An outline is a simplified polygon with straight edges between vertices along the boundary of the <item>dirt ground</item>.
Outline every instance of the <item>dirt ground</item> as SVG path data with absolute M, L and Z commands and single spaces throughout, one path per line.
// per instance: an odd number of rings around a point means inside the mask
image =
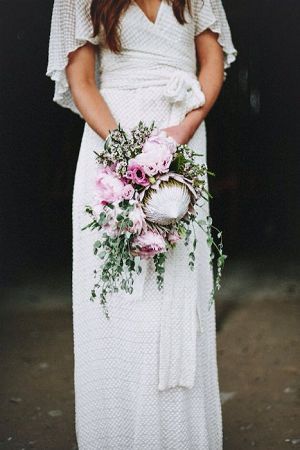
M 293 279 L 272 277 L 267 280 L 243 273 L 237 278 L 229 274 L 222 296 L 217 302 L 218 334 L 218 353 L 219 375 L 223 406 L 224 450 L 283 450 L 291 448 L 300 448 L 300 340 L 299 287 Z M 8 288 L 3 290 L 5 298 L 1 313 L 1 342 L 0 431 L 0 449 L 7 450 L 75 450 L 73 368 L 71 311 L 69 301 L 69 286 L 59 282 L 54 286 L 50 279 L 42 288 L 32 281 L 30 287 L 20 283 L 17 290 Z M 241 290 L 241 284 L 247 287 Z M 47 294 L 47 301 L 43 300 Z

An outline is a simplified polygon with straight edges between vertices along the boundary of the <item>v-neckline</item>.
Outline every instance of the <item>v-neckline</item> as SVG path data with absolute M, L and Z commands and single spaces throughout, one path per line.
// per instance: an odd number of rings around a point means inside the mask
M 155 20 L 153 21 L 148 17 L 140 6 L 136 1 L 137 0 L 133 0 L 133 4 L 135 5 L 139 12 L 143 17 L 147 23 L 149 23 L 152 27 L 156 26 L 158 22 L 161 15 L 161 11 L 163 7 L 164 0 L 161 0 L 157 11 Z

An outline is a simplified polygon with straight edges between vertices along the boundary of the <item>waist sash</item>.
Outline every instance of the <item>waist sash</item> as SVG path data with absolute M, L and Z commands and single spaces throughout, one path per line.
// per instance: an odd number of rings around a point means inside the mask
M 168 126 L 176 125 L 182 121 L 186 114 L 192 110 L 203 106 L 205 102 L 205 97 L 197 77 L 194 73 L 181 70 L 166 66 L 162 68 L 156 68 L 144 70 L 140 69 L 129 68 L 111 71 L 106 70 L 101 73 L 101 89 L 121 89 L 130 90 L 140 88 L 157 87 L 162 86 L 162 97 L 172 105 L 171 112 L 168 123 Z

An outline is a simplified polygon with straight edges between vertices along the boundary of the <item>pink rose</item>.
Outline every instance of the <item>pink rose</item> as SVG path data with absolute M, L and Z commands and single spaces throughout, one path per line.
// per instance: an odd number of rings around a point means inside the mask
M 152 150 L 145 153 L 143 152 L 137 155 L 133 161 L 141 168 L 142 168 L 147 176 L 152 177 L 159 173 L 164 173 L 168 171 L 170 164 L 172 160 L 172 155 L 167 148 L 160 148 L 154 145 Z
M 134 256 L 139 256 L 143 259 L 148 259 L 154 256 L 159 253 L 166 252 L 166 246 L 164 238 L 159 234 L 152 231 L 148 230 L 135 237 L 132 243 L 132 252 Z
M 122 194 L 123 199 L 128 200 L 129 200 L 133 197 L 134 193 L 134 189 L 132 185 L 131 184 L 127 184 L 123 187 Z
M 157 154 L 159 155 L 154 154 L 154 152 L 150 152 L 146 153 L 141 153 L 137 155 L 135 159 L 136 163 L 143 167 L 144 170 L 147 176 L 151 177 L 157 174 L 158 172 L 158 164 L 157 164 L 160 160 L 161 159 L 161 155 Z
M 153 150 L 155 147 L 160 149 L 161 150 L 166 150 L 170 153 L 173 154 L 175 153 L 177 148 L 177 144 L 175 140 L 171 137 L 168 137 L 164 131 L 160 131 L 159 134 L 155 135 L 151 135 L 144 144 L 143 148 L 143 152 L 146 153 Z
M 109 167 L 100 167 L 97 172 L 96 183 L 97 192 L 96 190 L 97 199 L 100 204 L 106 204 L 121 200 L 122 198 L 122 194 L 124 186 L 123 182 L 120 179 Z
M 128 218 L 134 223 L 130 229 L 130 232 L 140 234 L 145 227 L 146 227 L 145 216 L 143 209 L 137 204 L 136 203 L 133 210 L 129 212 Z
M 149 170 L 149 176 L 154 176 L 157 172 L 164 173 L 168 171 L 174 154 L 176 150 L 176 142 L 171 138 L 165 137 L 167 136 L 158 135 L 150 136 L 143 146 L 143 150 L 142 154 L 138 155 L 136 159 L 145 169 L 146 174 Z
M 158 168 L 159 172 L 164 173 L 168 172 L 172 159 L 172 154 L 166 150 L 161 152 L 161 156 L 160 160 L 158 164 Z
M 169 233 L 168 233 L 167 237 L 168 241 L 172 244 L 174 244 L 181 239 L 180 238 L 180 237 L 177 231 L 175 231 L 177 230 L 173 231 Z
M 127 172 L 125 176 L 126 178 L 131 180 L 133 183 L 145 186 L 149 185 L 149 182 L 147 178 L 143 167 L 136 162 L 134 159 L 129 161 L 128 168 Z

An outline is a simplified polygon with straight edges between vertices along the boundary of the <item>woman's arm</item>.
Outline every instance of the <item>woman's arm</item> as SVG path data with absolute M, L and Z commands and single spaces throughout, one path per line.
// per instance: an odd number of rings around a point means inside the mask
M 175 139 L 178 143 L 183 144 L 188 142 L 207 115 L 218 97 L 222 87 L 224 79 L 224 61 L 223 50 L 217 40 L 218 35 L 210 30 L 206 30 L 200 34 L 195 38 L 197 57 L 200 66 L 199 79 L 200 84 L 206 99 L 205 105 L 188 113 L 180 124 L 176 126 L 166 128 L 167 133 Z
M 110 131 L 116 128 L 117 124 L 107 104 L 97 88 L 95 77 L 95 48 L 90 42 L 73 52 L 69 53 L 69 62 L 66 68 L 66 73 L 71 92 L 74 102 L 84 119 L 88 124 L 102 139 L 106 139 Z

